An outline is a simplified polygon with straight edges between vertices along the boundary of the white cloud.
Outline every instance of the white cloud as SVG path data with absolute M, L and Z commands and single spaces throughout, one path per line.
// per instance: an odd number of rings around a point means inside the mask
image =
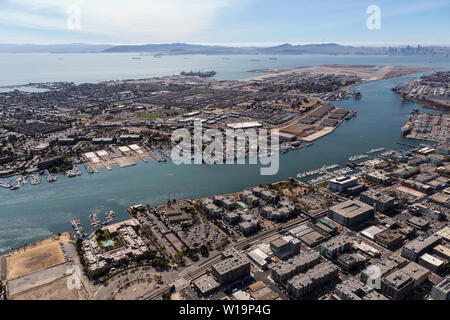
M 3 10 L 0 16 L 0 24 L 4 24 L 54 30 L 65 30 L 67 18 L 68 20 L 67 9 L 76 4 L 81 10 L 81 32 L 118 37 L 125 40 L 146 42 L 147 41 L 179 41 L 189 34 L 204 30 L 210 26 L 222 9 L 233 6 L 242 6 L 248 0 L 102 0 L 7 0 L 9 5 L 7 9 Z

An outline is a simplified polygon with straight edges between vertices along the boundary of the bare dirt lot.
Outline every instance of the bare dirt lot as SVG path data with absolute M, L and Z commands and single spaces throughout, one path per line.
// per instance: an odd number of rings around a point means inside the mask
M 78 300 L 80 299 L 78 290 L 73 290 L 69 289 L 67 285 L 67 281 L 68 277 L 64 277 L 56 280 L 52 282 L 39 286 L 33 288 L 10 297 L 11 300 Z
M 356 65 L 340 65 L 336 64 L 334 65 L 320 65 L 316 66 L 287 69 L 261 70 L 253 70 L 251 71 L 259 72 L 263 71 L 268 74 L 246 79 L 243 81 L 259 80 L 270 77 L 276 74 L 278 75 L 283 74 L 309 72 L 315 74 L 354 75 L 360 77 L 362 81 L 373 81 L 395 77 L 412 73 L 416 73 L 436 69 L 432 67 L 420 67 L 398 66 L 378 66 Z
M 49 238 L 37 243 L 15 251 L 11 253 L 11 255 L 6 258 L 7 280 L 11 280 L 37 271 L 42 270 L 64 263 L 65 261 L 64 255 L 60 246 L 59 242 L 66 242 L 71 240 L 71 237 L 69 233 L 65 233 L 60 236 L 56 236 Z

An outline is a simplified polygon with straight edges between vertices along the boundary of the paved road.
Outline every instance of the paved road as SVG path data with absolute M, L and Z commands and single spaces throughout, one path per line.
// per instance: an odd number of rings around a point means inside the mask
M 303 224 L 310 221 L 306 218 L 301 217 L 266 231 L 260 233 L 252 237 L 243 240 L 231 246 L 238 250 L 242 250 L 245 247 L 261 241 L 264 239 L 268 238 L 281 231 L 289 230 L 301 224 Z M 189 286 L 189 283 L 198 278 L 208 269 L 214 264 L 221 260 L 221 253 L 216 253 L 216 254 L 201 262 L 182 271 L 178 274 L 185 286 Z M 161 288 L 150 293 L 143 298 L 146 300 L 158 299 L 168 289 Z M 176 281 L 168 286 L 175 285 L 177 290 L 183 289 L 182 286 L 177 287 L 181 282 Z

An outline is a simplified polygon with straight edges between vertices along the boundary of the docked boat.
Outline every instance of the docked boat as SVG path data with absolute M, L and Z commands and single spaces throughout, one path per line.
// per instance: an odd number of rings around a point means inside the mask
M 0 181 L 0 187 L 8 189 L 11 189 L 13 186 L 10 182 Z
M 78 177 L 76 176 L 81 176 L 82 174 L 82 173 L 79 167 L 77 166 L 73 166 L 75 167 L 71 170 L 67 171 L 67 173 L 66 173 L 69 178 Z
M 101 227 L 102 224 L 100 220 L 96 214 L 94 213 L 89 216 L 89 220 L 91 224 L 91 229 L 94 229 L 98 227 Z
M 76 220 L 71 220 L 71 223 L 73 227 L 79 236 L 82 238 L 85 236 L 85 231 L 82 225 L 81 226 L 81 221 L 78 219 L 74 219 Z
M 39 185 L 41 182 L 41 180 L 38 174 L 33 174 L 35 175 L 30 176 L 30 184 L 33 185 Z
M 50 182 L 48 183 L 55 182 L 58 180 L 58 176 L 55 174 L 48 174 L 46 179 L 48 180 L 46 181 Z
M 111 223 L 115 221 L 116 217 L 115 212 L 111 210 L 107 212 L 106 211 L 105 216 L 107 220 L 107 223 Z
M 372 154 L 380 152 L 385 150 L 386 149 L 382 147 L 380 148 L 372 149 L 365 154 Z
M 361 155 L 356 155 L 349 157 L 349 161 L 354 161 L 363 159 L 368 157 L 367 155 L 363 154 Z
M 15 191 L 13 190 L 19 190 L 20 188 L 20 184 L 15 184 L 17 185 L 13 185 L 10 189 L 11 190 Z
M 92 174 L 96 172 L 86 163 L 85 162 L 84 166 L 86 170 L 89 174 Z

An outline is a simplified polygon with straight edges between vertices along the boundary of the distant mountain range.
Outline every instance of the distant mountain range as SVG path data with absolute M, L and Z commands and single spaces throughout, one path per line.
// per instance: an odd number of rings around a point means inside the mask
M 74 53 L 101 52 L 114 46 L 110 45 L 96 45 L 77 43 L 73 44 L 51 44 L 47 45 L 29 44 L 0 44 L 0 53 Z
M 317 54 L 340 55 L 358 54 L 359 55 L 448 55 L 450 52 L 450 47 L 442 46 L 429 46 L 375 47 L 353 46 L 346 46 L 333 43 L 321 44 L 292 45 L 288 43 L 277 46 L 267 47 L 235 47 L 204 45 L 200 45 L 181 43 L 174 43 L 170 44 L 123 45 L 116 46 L 112 45 L 67 44 L 55 45 L 42 45 L 26 44 L 22 45 L 4 44 L 0 44 L 0 53 L 94 53 L 98 52 L 113 53 L 150 53 L 162 55 L 205 54 L 211 55 L 246 54 Z

